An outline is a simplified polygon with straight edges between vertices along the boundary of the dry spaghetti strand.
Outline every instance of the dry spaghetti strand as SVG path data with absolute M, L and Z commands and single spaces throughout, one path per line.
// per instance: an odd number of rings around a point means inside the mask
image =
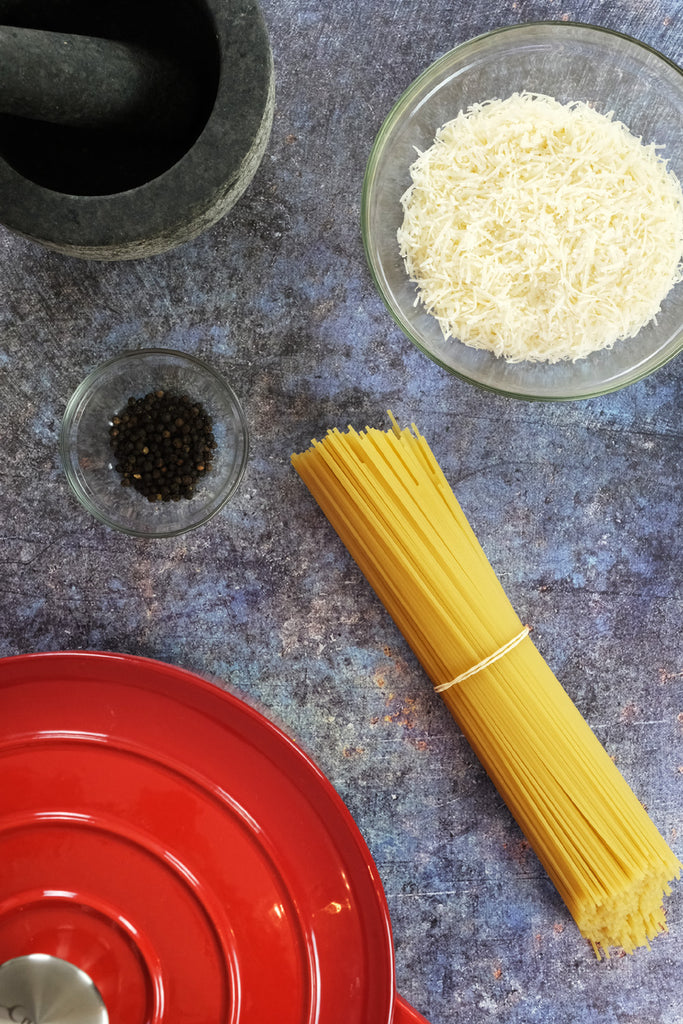
M 667 929 L 661 902 L 682 866 L 537 649 L 511 605 L 425 439 L 414 429 L 401 429 L 392 418 L 392 430 L 330 431 L 305 452 L 291 456 L 294 466 L 405 637 L 436 687 L 455 680 L 441 695 L 556 886 L 583 935 L 590 941 L 598 957 L 614 946 L 631 952 Z M 491 658 L 504 648 L 504 656 Z

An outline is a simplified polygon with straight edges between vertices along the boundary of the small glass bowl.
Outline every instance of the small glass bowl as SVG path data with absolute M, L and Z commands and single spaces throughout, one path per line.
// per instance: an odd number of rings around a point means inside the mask
M 441 57 L 410 85 L 393 107 L 380 130 L 370 154 L 363 185 L 361 224 L 366 257 L 377 289 L 398 326 L 417 347 L 445 369 L 463 379 L 491 391 L 523 399 L 564 400 L 587 398 L 616 390 L 645 377 L 679 353 L 683 347 L 683 282 L 676 285 L 666 298 L 656 321 L 644 326 L 637 336 L 572 363 L 511 363 L 453 339 L 445 340 L 436 319 L 415 303 L 417 291 L 406 272 L 395 235 L 404 218 L 400 198 L 412 182 L 409 169 L 419 152 L 430 147 L 440 126 L 473 104 L 525 91 L 547 94 L 561 102 L 584 101 L 605 115 L 611 112 L 645 143 L 656 142 L 670 169 L 683 181 L 683 72 L 665 57 L 631 37 L 589 25 L 566 22 L 540 22 L 500 29 L 467 41 Z
M 140 537 L 169 537 L 191 530 L 208 521 L 231 497 L 243 476 L 248 456 L 248 429 L 242 409 L 230 386 L 211 368 L 193 356 L 175 350 L 151 348 L 128 352 L 111 359 L 90 373 L 69 399 L 63 420 L 60 439 L 61 458 L 70 487 L 84 507 L 104 524 L 128 534 Z M 122 487 L 108 439 L 113 418 L 125 405 L 130 396 L 139 397 L 158 389 L 180 393 L 201 404 L 212 419 L 216 446 L 212 467 L 200 478 L 193 498 L 175 501 L 151 502 L 130 487 Z

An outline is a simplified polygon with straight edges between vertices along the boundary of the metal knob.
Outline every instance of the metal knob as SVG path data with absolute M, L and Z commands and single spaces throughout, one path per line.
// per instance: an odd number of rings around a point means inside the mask
M 108 1015 L 99 991 L 86 973 L 72 964 L 59 958 L 45 954 L 31 954 L 12 959 L 0 965 L 0 1021 L 16 1024 L 108 1024 Z

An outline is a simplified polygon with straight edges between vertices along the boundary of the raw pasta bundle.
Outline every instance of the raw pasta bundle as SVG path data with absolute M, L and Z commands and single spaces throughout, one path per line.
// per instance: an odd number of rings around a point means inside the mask
M 615 946 L 631 952 L 667 929 L 661 900 L 682 866 L 535 646 L 508 599 L 425 439 L 416 430 L 400 429 L 393 420 L 393 430 L 331 431 L 303 453 L 292 455 L 292 463 L 418 657 L 560 893 L 583 935 L 590 941 L 598 958 Z

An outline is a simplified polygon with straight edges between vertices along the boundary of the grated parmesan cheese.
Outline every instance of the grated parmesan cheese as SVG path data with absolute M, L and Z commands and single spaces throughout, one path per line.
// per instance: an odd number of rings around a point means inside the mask
M 418 287 L 417 300 L 438 320 L 443 334 L 512 362 L 576 360 L 634 335 L 657 314 L 667 293 L 683 276 L 683 196 L 679 182 L 653 144 L 645 145 L 621 123 L 579 102 L 564 104 L 540 94 L 516 93 L 507 99 L 475 104 L 439 129 L 433 146 L 420 154 L 410 169 L 412 184 L 401 199 L 405 217 L 396 237 L 408 274 Z

